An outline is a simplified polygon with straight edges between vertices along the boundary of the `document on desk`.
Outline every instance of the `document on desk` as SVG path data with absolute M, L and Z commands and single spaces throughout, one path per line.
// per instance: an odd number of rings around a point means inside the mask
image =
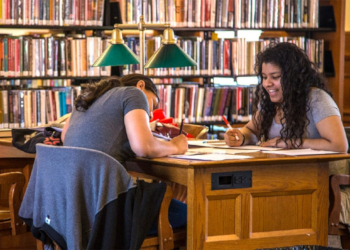
M 198 154 L 194 154 L 174 155 L 170 155 L 167 157 L 181 159 L 194 160 L 209 161 L 213 161 L 230 160 L 245 159 L 252 158 L 249 156 L 239 155 L 231 154 L 227 154 L 209 153 L 202 153 Z
M 224 140 L 188 140 L 188 145 L 191 146 L 209 147 L 224 147 L 229 148 L 229 146 L 227 146 Z
M 231 148 L 243 150 L 251 150 L 268 151 L 275 151 L 280 150 L 283 148 L 269 147 L 264 147 L 253 145 L 245 145 L 247 146 L 233 147 L 228 147 Z
M 192 148 L 188 149 L 186 153 L 192 153 L 196 154 L 203 153 L 224 154 L 229 154 L 246 153 L 252 153 L 260 151 L 258 150 L 244 150 L 232 148 L 221 148 L 203 147 L 199 147 L 197 148 Z
M 236 147 L 231 147 L 227 145 L 226 144 L 223 140 L 189 140 L 188 143 L 189 147 L 190 146 L 204 147 L 215 148 L 234 149 L 243 151 L 244 150 L 256 150 L 253 152 L 260 151 L 272 151 L 281 150 L 281 148 L 271 147 L 264 147 L 252 145 L 248 145 Z M 243 152 L 247 153 L 246 151 Z
M 281 154 L 284 155 L 295 156 L 310 155 L 314 155 L 333 154 L 339 154 L 339 152 L 329 151 L 322 150 L 304 149 L 289 149 L 287 150 L 269 151 L 263 151 L 263 153 Z

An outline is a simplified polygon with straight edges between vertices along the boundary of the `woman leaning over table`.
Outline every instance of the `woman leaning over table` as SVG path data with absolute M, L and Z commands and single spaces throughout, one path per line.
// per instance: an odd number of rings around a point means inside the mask
M 347 152 L 348 144 L 338 107 L 327 90 L 324 77 L 318 73 L 316 67 L 309 59 L 305 52 L 293 44 L 289 43 L 272 44 L 265 50 L 256 56 L 255 70 L 260 79 L 255 92 L 253 118 L 241 129 L 228 129 L 225 134 L 225 143 L 230 146 L 238 146 L 257 143 L 261 146 L 268 147 L 291 148 L 309 148 L 317 150 L 325 150 L 341 152 Z
M 63 128 L 62 139 L 65 146 L 83 147 L 102 151 L 117 159 L 120 163 L 124 164 L 126 160 L 136 155 L 149 158 L 166 156 L 172 154 L 182 154 L 186 152 L 188 148 L 187 138 L 183 135 L 178 136 L 169 141 L 161 141 L 153 137 L 149 124 L 149 118 L 152 117 L 152 112 L 157 106 L 159 101 L 157 88 L 149 77 L 139 74 L 131 74 L 120 78 L 112 77 L 104 79 L 96 84 L 88 84 L 83 87 L 83 93 L 77 97 L 73 111 L 70 117 Z M 178 201 L 173 199 L 170 204 L 169 211 L 169 221 L 173 228 L 177 228 L 186 225 L 187 217 L 187 205 Z M 157 230 L 156 221 L 148 234 L 154 234 Z
M 120 78 L 114 77 L 106 78 L 95 84 L 88 84 L 83 86 L 83 93 L 77 97 L 73 111 L 63 130 L 62 137 L 65 146 L 71 146 L 89 148 L 105 152 L 113 157 L 123 164 L 127 159 L 136 156 L 147 157 L 149 158 L 166 156 L 170 154 L 182 154 L 187 151 L 188 146 L 186 137 L 182 135 L 176 137 L 170 141 L 161 141 L 153 137 L 149 124 L 149 119 L 152 115 L 152 111 L 157 107 L 159 98 L 157 90 L 150 78 L 141 74 L 131 74 Z

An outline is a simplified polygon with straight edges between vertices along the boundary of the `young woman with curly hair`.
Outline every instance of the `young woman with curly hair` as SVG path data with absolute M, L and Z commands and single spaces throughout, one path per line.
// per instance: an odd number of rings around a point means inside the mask
M 256 56 L 255 70 L 259 80 L 255 93 L 253 119 L 241 129 L 230 129 L 225 132 L 225 141 L 230 146 L 238 146 L 257 143 L 265 147 L 294 148 L 309 148 L 319 150 L 327 150 L 341 152 L 347 152 L 348 145 L 339 110 L 326 88 L 326 82 L 323 76 L 317 72 L 316 67 L 309 59 L 305 52 L 293 44 L 289 43 L 272 44 L 265 50 Z

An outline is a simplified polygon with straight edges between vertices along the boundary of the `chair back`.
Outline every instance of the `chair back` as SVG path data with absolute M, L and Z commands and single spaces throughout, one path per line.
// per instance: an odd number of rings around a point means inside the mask
M 60 147 L 37 144 L 37 153 L 29 183 L 20 210 L 20 216 L 26 223 L 35 228 L 32 231 L 35 237 L 40 239 L 44 242 L 48 241 L 48 234 L 60 248 L 79 249 L 86 248 L 88 243 L 96 214 L 108 203 L 116 199 L 120 193 L 125 192 L 133 186 L 132 178 L 118 161 L 106 154 L 99 151 L 88 149 L 72 147 Z
M 350 153 L 350 127 L 344 127 L 346 135 L 348 142 L 349 147 L 348 148 L 348 153 Z
M 207 134 L 209 130 L 209 128 L 208 127 L 203 125 L 187 124 L 183 124 L 183 130 L 188 133 L 194 136 L 195 139 L 207 139 Z
M 25 226 L 20 218 L 19 219 L 18 213 L 21 203 L 21 197 L 23 189 L 25 182 L 25 177 L 23 173 L 19 172 L 12 172 L 10 173 L 4 173 L 0 174 L 0 186 L 6 190 L 5 186 L 9 187 L 8 203 L 8 207 L 4 208 L 0 208 L 0 236 L 8 233 L 1 232 L 7 230 L 10 234 L 15 235 L 25 232 Z
M 147 232 L 143 232 L 151 227 L 153 220 L 157 217 L 158 210 L 166 188 L 165 184 L 152 183 L 150 187 L 140 182 L 135 186 L 132 178 L 118 161 L 105 153 L 95 150 L 83 148 L 37 144 L 36 149 L 37 154 L 28 187 L 20 209 L 19 215 L 31 228 L 33 235 L 45 243 L 51 239 L 62 249 L 112 249 L 116 248 L 139 249 Z M 142 196 L 144 190 L 149 191 Z M 141 224 L 138 228 L 135 223 Z M 157 188 L 161 186 L 165 189 Z M 154 211 L 150 211 L 151 207 Z

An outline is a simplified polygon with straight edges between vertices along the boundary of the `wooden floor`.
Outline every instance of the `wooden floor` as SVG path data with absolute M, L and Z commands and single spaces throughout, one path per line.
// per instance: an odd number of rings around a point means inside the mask
M 22 234 L 15 236 L 4 236 L 0 238 L 0 249 L 3 250 L 11 250 L 9 249 L 18 250 L 36 250 L 36 241 L 34 237 L 32 236 L 31 232 L 27 232 L 29 233 Z
M 333 235 L 329 235 L 328 238 L 328 246 L 330 247 L 337 248 L 341 248 L 341 246 L 340 237 L 338 236 Z
M 0 240 L 0 249 L 3 250 L 36 250 L 36 242 L 34 238 L 32 237 L 31 233 L 27 233 L 20 236 L 14 236 L 16 237 L 9 236 L 1 237 Z M 341 248 L 340 240 L 338 236 L 331 236 L 331 234 L 328 238 L 328 246 L 331 247 L 337 248 Z

